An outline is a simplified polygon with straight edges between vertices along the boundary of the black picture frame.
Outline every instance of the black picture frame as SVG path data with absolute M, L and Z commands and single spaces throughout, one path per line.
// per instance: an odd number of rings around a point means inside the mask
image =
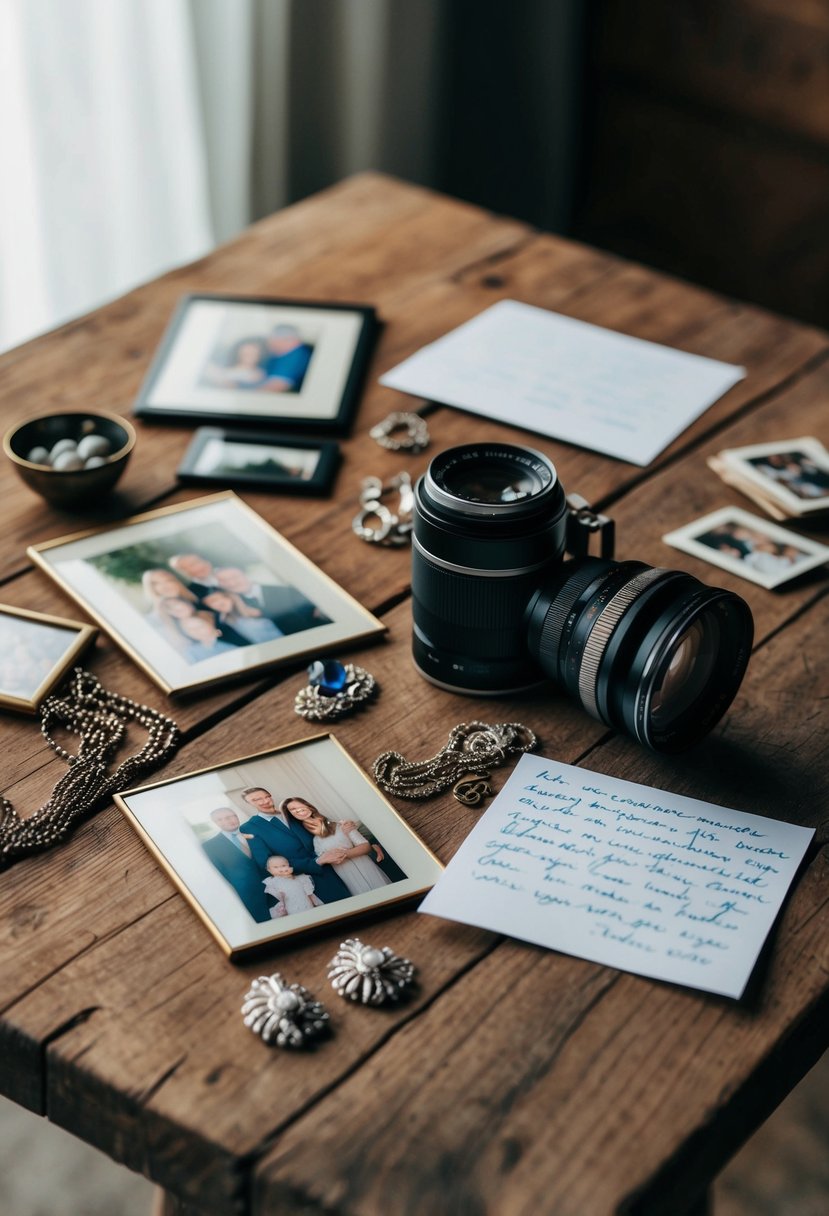
M 134 403 L 133 413 L 144 421 L 236 426 L 274 426 L 284 431 L 314 435 L 345 435 L 350 429 L 380 325 L 374 307 L 364 304 L 315 302 L 256 296 L 192 293 L 180 299 Z M 279 352 L 269 348 L 277 330 L 294 330 L 299 345 L 293 352 Z M 304 366 L 292 365 L 293 388 L 274 388 L 292 381 L 279 371 L 287 353 Z M 251 362 L 255 344 L 261 349 L 259 363 Z
M 298 495 L 321 496 L 330 491 L 341 457 L 339 445 L 335 440 L 312 440 L 266 432 L 200 427 L 196 431 L 177 471 L 177 477 L 182 483 L 195 485 L 253 487 L 267 491 Z M 210 472 L 210 461 L 218 444 L 247 449 L 253 447 L 264 449 L 274 449 L 273 468 L 256 469 L 229 465 L 222 466 L 214 472 Z M 279 470 L 279 455 L 296 451 L 298 458 L 305 454 L 315 454 L 316 462 L 302 461 L 296 473 L 287 468 L 284 473 Z

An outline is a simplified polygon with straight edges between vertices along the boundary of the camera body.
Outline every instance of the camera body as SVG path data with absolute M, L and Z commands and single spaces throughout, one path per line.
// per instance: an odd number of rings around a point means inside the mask
M 569 503 L 551 462 L 539 452 L 507 443 L 464 444 L 437 455 L 415 488 L 412 573 L 414 663 L 423 676 L 447 691 L 477 695 L 508 695 L 537 685 L 549 678 L 566 688 L 592 716 L 658 750 L 676 752 L 710 731 L 737 693 L 750 653 L 754 625 L 747 604 L 732 592 L 708 587 L 688 574 L 612 560 L 612 522 L 590 512 L 583 500 L 572 497 Z M 593 531 L 601 534 L 601 556 L 587 556 L 588 540 Z

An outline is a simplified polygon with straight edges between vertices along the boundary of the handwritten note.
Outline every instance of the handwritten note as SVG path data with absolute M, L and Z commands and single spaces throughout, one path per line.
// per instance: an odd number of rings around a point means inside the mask
M 743 368 L 648 342 L 518 302 L 505 299 L 424 348 L 381 377 L 382 385 L 507 422 L 645 467 L 701 413 L 746 374 Z
M 616 779 L 532 755 L 524 756 L 419 909 L 631 972 L 739 998 L 814 831 Z

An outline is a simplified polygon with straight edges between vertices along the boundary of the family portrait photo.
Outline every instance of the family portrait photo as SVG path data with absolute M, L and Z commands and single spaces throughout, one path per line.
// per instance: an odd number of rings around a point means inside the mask
M 248 946 L 421 893 L 435 882 L 442 868 L 331 735 L 327 735 L 118 796 L 116 800 L 227 949 L 234 953 Z
M 662 537 L 666 543 L 770 589 L 780 585 L 829 561 L 829 548 L 800 536 L 738 508 L 724 508 Z
M 330 647 L 335 643 L 383 631 L 380 623 L 297 551 L 238 498 L 229 492 L 143 515 L 113 529 L 35 546 L 30 555 L 81 602 L 168 691 L 179 691 Z
M 268 490 L 280 490 L 294 494 L 323 494 L 329 489 L 339 460 L 339 445 L 333 441 L 294 440 L 284 437 L 278 438 L 271 433 L 253 433 L 201 426 L 197 431 L 177 472 L 179 480 L 195 484 L 252 485 Z
M 376 332 L 374 309 L 360 305 L 321 304 L 256 298 L 192 295 L 183 298 L 168 328 L 134 407 L 137 414 L 159 419 L 185 417 L 195 420 L 233 423 L 260 420 L 299 426 L 304 430 L 342 433 L 348 426 Z
M 97 630 L 92 626 L 0 604 L 0 706 L 26 713 L 35 713 L 40 703 L 61 681 L 96 637 Z

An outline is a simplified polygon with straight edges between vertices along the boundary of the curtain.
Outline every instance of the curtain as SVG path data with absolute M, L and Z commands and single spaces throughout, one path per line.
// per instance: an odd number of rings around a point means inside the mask
M 94 306 L 176 263 L 199 256 L 213 245 L 204 142 L 192 29 L 186 0 L 0 0 L 0 166 L 0 343 L 4 348 Z
M 496 0 L 103 0 L 0 0 L 0 350 L 82 312 L 177 264 L 196 258 L 263 215 L 362 169 L 377 168 L 555 228 L 561 227 L 571 169 L 577 0 L 516 0 L 508 18 Z

